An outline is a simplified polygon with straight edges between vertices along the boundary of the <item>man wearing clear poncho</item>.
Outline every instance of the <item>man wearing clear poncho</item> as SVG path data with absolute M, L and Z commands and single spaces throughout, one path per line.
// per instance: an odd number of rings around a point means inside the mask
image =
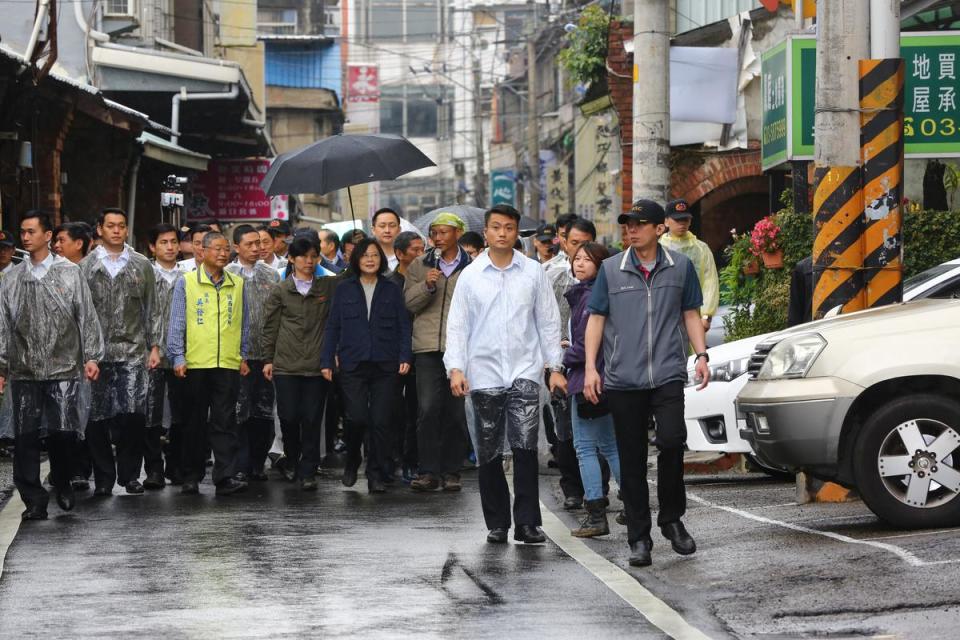
M 481 503 L 490 543 L 505 543 L 511 522 L 511 499 L 502 464 L 505 443 L 513 453 L 515 499 L 513 505 L 514 539 L 525 543 L 544 542 L 539 505 L 537 445 L 540 420 L 540 386 L 545 367 L 550 370 L 549 385 L 551 392 L 567 390 L 561 370 L 560 324 L 558 307 L 549 280 L 540 265 L 514 249 L 521 215 L 513 207 L 497 204 L 485 214 L 485 231 L 489 248 L 463 271 L 452 299 L 447 325 L 445 363 L 453 395 L 460 397 L 470 394 L 474 418 L 469 424 L 477 458 Z
M 150 261 L 125 243 L 127 235 L 126 212 L 113 208 L 102 211 L 96 227 L 102 244 L 79 264 L 88 284 L 103 332 L 105 351 L 99 378 L 93 383 L 90 419 L 87 429 L 87 440 L 94 468 L 95 496 L 111 495 L 114 482 L 124 487 L 128 494 L 142 494 L 144 489 L 139 481 L 145 448 L 148 378 L 148 369 L 156 369 L 161 363 L 159 348 L 161 327 L 159 315 L 154 312 L 156 301 L 155 274 Z M 117 447 L 115 457 L 111 445 Z
M 99 321 L 93 306 L 89 289 L 78 267 L 65 259 L 51 254 L 48 246 L 52 233 L 52 224 L 47 214 L 31 211 L 24 214 L 21 225 L 21 241 L 31 257 L 5 274 L 0 284 L 0 390 L 12 394 L 14 441 L 14 482 L 27 508 L 23 520 L 46 519 L 49 497 L 40 480 L 40 443 L 45 438 L 51 467 L 50 477 L 60 508 L 70 510 L 74 503 L 70 482 L 73 464 L 72 455 L 75 440 L 84 430 L 84 408 L 81 401 L 82 377 L 95 380 L 99 373 L 97 362 L 102 358 L 104 349 Z M 10 380 L 9 390 L 3 389 Z

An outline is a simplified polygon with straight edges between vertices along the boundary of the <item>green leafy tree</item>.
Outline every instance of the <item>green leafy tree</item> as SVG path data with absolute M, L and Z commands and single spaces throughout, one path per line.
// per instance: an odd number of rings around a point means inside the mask
M 576 29 L 566 35 L 566 47 L 559 53 L 558 61 L 569 74 L 571 83 L 593 84 L 606 78 L 606 62 L 610 17 L 599 5 L 591 5 L 584 9 L 579 18 Z

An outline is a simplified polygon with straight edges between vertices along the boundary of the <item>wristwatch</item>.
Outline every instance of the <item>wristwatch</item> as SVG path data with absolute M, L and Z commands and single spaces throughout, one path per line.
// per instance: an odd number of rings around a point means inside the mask
M 696 353 L 696 358 L 698 359 L 702 357 L 703 359 L 704 357 L 705 362 L 709 363 L 710 360 L 709 355 L 707 352 Z
M 557 365 L 555 366 L 548 367 L 552 373 L 563 373 L 564 367 L 561 365 Z

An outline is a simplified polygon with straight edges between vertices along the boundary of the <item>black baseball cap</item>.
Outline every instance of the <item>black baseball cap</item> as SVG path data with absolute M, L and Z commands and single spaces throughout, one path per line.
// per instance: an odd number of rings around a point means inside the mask
M 278 233 L 282 235 L 291 235 L 292 233 L 291 227 L 288 221 L 276 219 L 269 221 L 268 227 L 275 230 Z
M 4 230 L 0 230 L 0 246 L 9 247 L 15 247 L 16 245 L 13 234 L 9 232 Z
M 640 199 L 634 202 L 630 210 L 619 215 L 618 218 L 618 224 L 626 224 L 631 221 L 642 223 L 657 224 L 663 224 L 665 217 L 664 209 L 655 201 L 647 199 Z
M 553 242 L 557 237 L 557 230 L 555 225 L 547 223 L 541 223 L 537 228 L 534 236 L 537 241 L 544 242 Z
M 689 204 L 683 199 L 676 199 L 667 203 L 665 212 L 665 216 L 674 219 L 688 219 L 692 218 L 692 215 Z

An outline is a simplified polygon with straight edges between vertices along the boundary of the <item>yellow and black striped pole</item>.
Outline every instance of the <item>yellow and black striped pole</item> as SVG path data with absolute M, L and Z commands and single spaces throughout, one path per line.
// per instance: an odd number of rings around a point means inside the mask
M 844 313 L 864 308 L 862 267 L 863 261 L 863 198 L 860 166 L 824 166 L 815 168 L 814 181 L 814 210 L 815 236 L 813 252 L 814 280 L 813 319 L 821 318 L 834 307 L 841 307 Z
M 864 239 L 863 278 L 866 290 L 865 306 L 874 307 L 899 302 L 902 298 L 902 220 L 904 61 L 899 58 L 864 60 L 859 61 L 861 122 L 861 147 L 864 207 Z

